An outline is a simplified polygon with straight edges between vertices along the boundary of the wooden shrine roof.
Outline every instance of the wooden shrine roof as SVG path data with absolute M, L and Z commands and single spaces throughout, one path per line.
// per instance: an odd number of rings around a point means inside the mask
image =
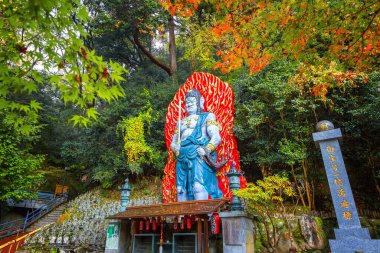
M 221 207 L 229 201 L 229 199 L 212 199 L 208 200 L 201 200 L 169 203 L 140 206 L 127 207 L 126 211 L 118 213 L 114 215 L 107 217 L 109 219 L 119 219 L 140 218 L 151 217 L 185 215 L 196 215 L 209 214 L 217 211 Z

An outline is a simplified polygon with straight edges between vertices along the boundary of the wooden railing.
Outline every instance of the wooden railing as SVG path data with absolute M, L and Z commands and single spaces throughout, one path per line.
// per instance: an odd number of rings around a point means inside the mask
M 0 246 L 0 253 L 12 253 L 17 252 L 15 251 L 21 247 L 21 246 L 25 241 L 28 237 L 32 237 L 34 234 L 43 229 L 51 225 L 52 224 L 48 224 L 33 231 L 26 234 L 22 234 L 21 236 L 15 236 L 8 241 L 1 245 Z

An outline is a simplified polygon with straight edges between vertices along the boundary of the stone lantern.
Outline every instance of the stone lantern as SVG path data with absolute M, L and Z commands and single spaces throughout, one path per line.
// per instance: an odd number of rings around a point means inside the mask
M 129 184 L 129 178 L 126 178 L 125 181 L 125 183 L 119 188 L 121 192 L 121 207 L 120 211 L 122 212 L 126 210 L 127 203 L 130 199 L 130 194 L 132 189 Z
M 241 172 L 237 171 L 235 167 L 235 163 L 234 162 L 230 170 L 227 174 L 227 175 L 229 178 L 230 188 L 232 191 L 236 191 L 240 189 L 240 177 L 242 174 Z M 230 204 L 230 210 L 233 211 L 243 211 L 244 209 L 240 200 L 234 193 L 233 196 L 233 200 Z

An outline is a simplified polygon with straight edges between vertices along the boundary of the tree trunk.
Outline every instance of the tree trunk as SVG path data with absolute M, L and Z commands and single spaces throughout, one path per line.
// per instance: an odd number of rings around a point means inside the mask
M 261 164 L 260 167 L 263 177 L 267 177 L 268 176 L 268 172 L 266 168 L 266 165 L 265 164 Z
M 303 169 L 305 184 L 305 188 L 307 199 L 309 209 L 311 210 L 311 205 L 312 203 L 310 189 L 310 184 L 308 178 L 308 171 L 307 164 L 306 160 L 303 160 L 301 164 Z
M 177 86 L 178 83 L 177 66 L 176 48 L 175 41 L 175 28 L 174 17 L 172 16 L 170 16 L 168 20 L 169 38 L 169 47 L 170 67 L 172 75 L 173 85 Z
M 175 27 L 174 18 L 170 15 L 168 19 L 169 41 L 169 64 L 166 64 L 153 55 L 151 51 L 142 44 L 139 38 L 140 31 L 136 23 L 133 33 L 133 42 L 152 62 L 165 71 L 168 75 L 172 77 L 173 85 L 177 86 L 178 83 L 177 66 L 176 48 L 175 41 Z
M 314 180 L 311 181 L 312 187 L 312 203 L 311 207 L 312 205 L 312 210 L 315 210 L 315 191 Z
M 375 186 L 376 189 L 380 197 L 380 186 L 376 179 L 377 177 L 375 169 L 375 163 L 373 161 L 373 157 L 371 153 L 368 158 L 368 162 L 370 169 L 371 167 L 371 172 L 372 176 Z
M 302 203 L 305 208 L 306 206 L 306 204 L 304 199 L 303 194 L 299 188 L 297 178 L 294 171 L 294 167 L 295 166 L 291 165 L 291 170 L 293 178 L 293 179 L 295 183 L 296 188 Z

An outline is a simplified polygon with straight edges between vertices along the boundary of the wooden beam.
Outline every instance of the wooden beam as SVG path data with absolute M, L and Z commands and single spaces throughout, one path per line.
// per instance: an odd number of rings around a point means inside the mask
M 138 233 L 138 220 L 136 219 L 132 219 L 131 226 L 131 234 L 133 240 L 133 236 Z
M 163 204 L 158 204 L 141 206 L 129 207 L 123 212 L 118 213 L 114 215 L 107 217 L 109 219 L 127 219 L 131 218 L 133 219 L 155 217 L 168 216 L 193 215 L 203 217 L 202 215 L 207 215 L 211 213 L 214 213 L 229 200 L 227 199 L 212 199 L 208 200 L 200 200 L 192 201 L 178 202 Z
M 198 217 L 197 224 L 197 243 L 198 248 L 197 252 L 200 253 L 202 253 L 202 221 L 201 217 Z
M 208 220 L 206 217 L 204 220 L 203 226 L 204 224 L 204 253 L 209 253 L 209 242 L 208 225 Z

